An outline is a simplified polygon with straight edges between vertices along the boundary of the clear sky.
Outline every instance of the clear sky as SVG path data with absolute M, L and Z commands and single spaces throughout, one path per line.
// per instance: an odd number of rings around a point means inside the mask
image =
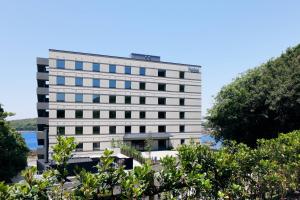
M 223 85 L 228 84 L 234 77 L 250 68 L 257 66 L 271 58 L 280 55 L 286 48 L 300 43 L 300 0 L 277 0 L 219 1 L 210 0 L 204 1 L 197 0 L 193 1 L 158 0 L 144 1 L 138 0 L 80 1 L 72 0 L 31 1 L 0 0 L 0 101 L 8 111 L 15 112 L 17 119 L 36 116 L 36 57 L 48 57 L 48 48 L 122 56 L 127 56 L 132 52 L 159 55 L 163 61 L 181 62 L 202 65 L 203 92 L 203 113 L 212 106 L 213 100 L 212 96 L 217 94 Z

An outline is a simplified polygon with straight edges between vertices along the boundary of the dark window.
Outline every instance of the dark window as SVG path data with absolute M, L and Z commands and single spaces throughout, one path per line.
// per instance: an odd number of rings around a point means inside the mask
M 180 98 L 180 105 L 184 105 L 185 103 L 183 98 Z
M 184 72 L 182 71 L 179 72 L 179 77 L 180 79 L 184 79 Z
M 65 77 L 63 76 L 57 76 L 56 79 L 57 85 L 65 85 Z
M 109 111 L 109 118 L 111 119 L 115 119 L 116 117 L 116 111 Z
M 125 111 L 125 119 L 130 119 L 131 117 L 131 111 Z
M 57 127 L 57 135 L 65 135 L 65 127 Z
M 158 104 L 161 105 L 166 105 L 166 98 L 160 97 L 158 99 Z
M 125 89 L 131 89 L 131 81 L 125 81 Z
M 93 134 L 100 134 L 100 126 L 93 126 Z
M 75 102 L 83 102 L 83 94 L 75 94 Z
M 57 110 L 57 118 L 65 118 L 65 110 Z
M 100 103 L 100 95 L 96 94 L 94 94 L 93 97 L 93 103 Z
M 181 139 L 180 141 L 182 145 L 183 144 L 185 143 L 185 139 Z
M 109 72 L 112 73 L 116 73 L 116 65 L 114 65 L 110 64 L 109 67 Z
M 140 111 L 140 115 L 139 113 L 140 117 L 140 119 L 145 119 L 146 115 L 146 112 L 144 111 Z
M 185 90 L 184 89 L 184 85 L 180 85 L 180 89 L 179 87 L 180 92 L 184 92 Z
M 166 126 L 158 126 L 158 131 L 159 133 L 163 133 L 166 132 Z
M 125 126 L 125 134 L 130 134 L 131 132 L 131 126 Z
M 146 126 L 140 126 L 140 133 L 145 133 L 146 131 Z
M 99 119 L 100 117 L 100 111 L 98 110 L 94 110 L 93 113 L 93 118 L 95 119 Z
M 75 118 L 83 118 L 83 110 L 76 110 L 75 113 Z
M 81 61 L 75 61 L 75 69 L 78 70 L 83 70 L 83 62 Z
M 42 159 L 44 159 L 44 155 L 42 154 L 38 154 L 37 157 L 39 160 Z
M 146 70 L 144 67 L 141 67 L 139 71 L 139 74 L 143 76 L 145 76 Z
M 116 88 L 116 80 L 109 80 L 109 88 Z
M 84 151 L 83 150 L 83 143 L 78 143 L 76 147 L 75 151 L 80 152 Z
M 78 86 L 83 86 L 83 78 L 81 77 L 76 77 L 75 80 L 75 85 Z
M 140 97 L 139 100 L 140 105 L 141 104 L 145 104 L 146 100 L 146 98 L 144 97 Z
M 93 79 L 93 87 L 95 87 L 99 88 L 100 86 L 100 80 L 98 79 Z
M 37 144 L 38 142 L 38 146 L 43 146 L 44 144 L 44 139 L 38 139 Z
M 59 59 L 57 60 L 56 61 L 56 67 L 60 69 L 64 69 L 65 67 L 65 60 Z
M 145 89 L 146 85 L 145 87 L 146 83 L 144 82 L 140 82 L 139 85 L 139 89 L 141 90 L 145 90 Z
M 83 127 L 75 127 L 75 134 L 78 135 L 82 135 L 83 133 Z
M 158 91 L 166 91 L 166 84 L 159 83 L 158 86 Z
M 180 119 L 184 119 L 185 117 L 185 113 L 184 112 L 180 112 Z
M 166 117 L 166 112 L 158 112 L 158 118 L 161 119 L 165 119 Z
M 158 77 L 166 77 L 166 70 L 158 69 Z
M 56 98 L 57 96 L 57 102 L 64 102 L 65 100 L 65 93 L 57 93 Z
M 93 150 L 95 151 L 100 150 L 100 142 L 94 142 L 93 145 Z
M 110 126 L 109 129 L 109 134 L 116 134 L 116 126 Z
M 125 96 L 125 104 L 131 104 L 131 96 Z
M 93 63 L 93 71 L 95 72 L 99 72 L 100 70 L 100 64 L 98 63 Z
M 179 128 L 180 133 L 181 132 L 185 132 L 185 126 L 184 125 L 180 125 Z
M 110 97 L 109 95 L 109 103 L 116 103 L 116 96 L 115 95 L 111 95 Z
M 131 74 L 131 67 L 129 66 L 125 66 L 125 74 Z

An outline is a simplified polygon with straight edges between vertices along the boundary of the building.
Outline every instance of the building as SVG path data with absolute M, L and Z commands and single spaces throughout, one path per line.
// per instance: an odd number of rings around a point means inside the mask
M 202 130 L 201 125 L 201 67 L 197 65 L 184 64 L 160 61 L 160 57 L 156 56 L 137 54 L 131 54 L 130 58 L 49 49 L 49 58 L 37 58 L 37 95 L 38 101 L 37 105 L 38 117 L 38 158 L 47 160 L 51 157 L 52 147 L 56 142 L 57 135 L 73 136 L 79 144 L 76 149 L 76 156 L 80 157 L 100 155 L 105 148 L 111 148 L 113 142 L 122 141 L 140 150 L 145 150 L 145 141 L 151 141 L 153 150 L 162 150 L 176 147 L 181 144 L 188 143 L 193 139 L 198 141 Z

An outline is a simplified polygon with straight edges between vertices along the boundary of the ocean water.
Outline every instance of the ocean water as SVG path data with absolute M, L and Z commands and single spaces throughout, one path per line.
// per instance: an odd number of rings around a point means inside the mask
M 30 150 L 36 150 L 38 145 L 37 144 L 37 137 L 36 132 L 32 131 L 33 132 L 22 132 L 21 134 L 25 141 L 25 142 Z

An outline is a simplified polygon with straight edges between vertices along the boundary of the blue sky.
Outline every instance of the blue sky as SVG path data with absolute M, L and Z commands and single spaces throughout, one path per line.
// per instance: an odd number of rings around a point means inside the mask
M 8 111 L 15 112 L 17 119 L 36 116 L 36 69 L 35 60 L 37 56 L 48 57 L 48 48 L 122 56 L 127 56 L 132 52 L 158 55 L 165 61 L 188 63 L 202 65 L 203 92 L 203 113 L 212 106 L 213 100 L 212 96 L 217 94 L 223 85 L 227 84 L 239 74 L 268 60 L 281 54 L 286 48 L 300 43 L 300 11 L 300 1 L 294 0 L 277 1 L 273 0 L 229 1 L 191 1 L 159 0 L 143 1 L 139 0 L 117 1 L 112 0 L 108 1 L 66 1 L 56 0 L 46 1 L 11 1 L 0 1 L 0 101 Z

